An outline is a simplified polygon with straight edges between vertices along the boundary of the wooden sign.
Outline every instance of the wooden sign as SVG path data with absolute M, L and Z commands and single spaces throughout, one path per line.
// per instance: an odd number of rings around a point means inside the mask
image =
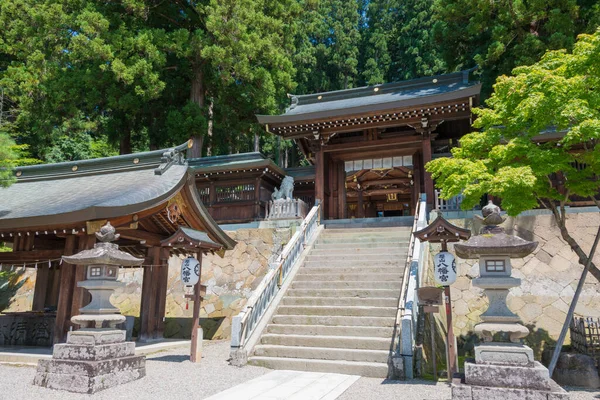
M 449 286 L 456 281 L 457 276 L 456 271 L 456 264 L 454 256 L 451 253 L 443 251 L 434 256 L 434 279 L 436 284 L 443 286 Z
M 182 261 L 181 272 L 181 279 L 185 286 L 192 286 L 196 284 L 199 280 L 200 276 L 200 265 L 197 259 L 189 257 Z

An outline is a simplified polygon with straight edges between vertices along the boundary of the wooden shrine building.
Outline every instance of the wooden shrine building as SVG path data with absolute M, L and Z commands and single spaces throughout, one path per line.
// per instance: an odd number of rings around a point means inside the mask
M 419 192 L 426 192 L 429 205 L 434 201 L 434 186 L 430 175 L 424 171 L 424 165 L 437 154 L 447 154 L 461 136 L 469 132 L 472 118 L 472 108 L 479 104 L 480 83 L 469 80 L 471 70 L 407 81 L 322 93 L 291 96 L 291 104 L 284 114 L 272 116 L 259 114 L 258 119 L 269 132 L 295 141 L 314 168 L 315 198 L 321 200 L 326 218 L 334 219 L 358 217 L 413 215 Z
M 0 263 L 6 268 L 37 268 L 31 320 L 40 317 L 55 317 L 51 328 L 54 343 L 63 341 L 71 325 L 70 318 L 79 313 L 79 309 L 89 302 L 89 294 L 76 283 L 85 279 L 84 267 L 59 262 L 62 255 L 71 255 L 81 250 L 92 248 L 96 239 L 95 234 L 108 220 L 121 236 L 117 242 L 121 249 L 144 259 L 140 319 L 139 340 L 149 340 L 163 337 L 169 255 L 179 253 L 178 248 L 168 245 L 183 227 L 203 238 L 202 249 L 210 251 L 228 250 L 235 246 L 235 242 L 223 232 L 208 213 L 196 188 L 196 175 L 184 159 L 185 145 L 172 149 L 82 161 L 15 168 L 14 173 L 17 180 L 11 187 L 0 189 L 0 241 L 11 243 L 13 252 L 0 253 Z
M 221 223 L 240 223 L 265 219 L 267 205 L 275 188 L 279 187 L 286 174 L 283 170 L 262 154 L 257 152 L 189 159 L 188 165 L 195 170 L 196 181 L 200 198 L 216 222 Z

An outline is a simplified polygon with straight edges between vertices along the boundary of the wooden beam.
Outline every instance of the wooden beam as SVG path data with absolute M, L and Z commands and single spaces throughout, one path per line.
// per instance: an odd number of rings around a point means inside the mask
M 161 246 L 160 241 L 165 239 L 169 236 L 162 235 L 141 230 L 123 229 L 121 228 L 116 230 L 121 236 L 123 238 L 140 241 L 145 241 L 147 246 Z
M 0 252 L 0 263 L 6 264 L 11 262 L 15 264 L 32 262 L 41 261 L 47 261 L 51 259 L 60 259 L 63 254 L 64 254 L 63 250 L 57 249 L 51 250 L 40 250 L 22 251 L 4 252 Z
M 387 139 L 368 141 L 363 141 L 347 143 L 327 145 L 323 146 L 323 152 L 334 152 L 348 150 L 354 150 L 358 149 L 363 150 L 367 149 L 384 148 L 395 145 L 403 145 L 413 143 L 421 143 L 423 139 L 421 136 L 415 135 L 411 135 L 407 136 L 403 136 Z
M 32 311 L 43 311 L 45 307 L 45 301 L 47 293 L 48 288 L 50 271 L 47 263 L 42 263 L 37 269 L 36 273 L 36 277 L 33 300 L 32 305 Z

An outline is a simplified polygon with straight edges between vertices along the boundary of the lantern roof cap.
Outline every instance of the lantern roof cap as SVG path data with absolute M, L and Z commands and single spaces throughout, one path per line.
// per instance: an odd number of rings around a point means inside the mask
M 436 219 L 426 227 L 418 231 L 414 232 L 415 237 L 422 241 L 433 242 L 456 242 L 462 240 L 467 240 L 471 235 L 471 230 L 469 229 L 461 228 L 450 223 L 440 213 Z
M 104 265 L 127 266 L 135 266 L 143 264 L 144 259 L 137 258 L 129 254 L 120 250 L 118 245 L 110 242 L 119 238 L 119 234 L 115 234 L 115 228 L 108 222 L 95 234 L 100 242 L 95 244 L 93 249 L 84 250 L 76 254 L 69 256 L 62 256 L 62 260 L 74 265 Z

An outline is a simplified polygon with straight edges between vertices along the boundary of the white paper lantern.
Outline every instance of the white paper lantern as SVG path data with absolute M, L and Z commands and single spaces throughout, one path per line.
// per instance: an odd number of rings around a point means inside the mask
M 192 286 L 196 284 L 199 280 L 200 276 L 200 265 L 197 259 L 189 257 L 182 261 L 181 270 L 181 279 L 185 286 Z
M 448 252 L 441 252 L 434 256 L 434 279 L 436 284 L 444 286 L 449 286 L 456 281 L 457 276 L 456 269 L 456 264 L 454 256 Z

